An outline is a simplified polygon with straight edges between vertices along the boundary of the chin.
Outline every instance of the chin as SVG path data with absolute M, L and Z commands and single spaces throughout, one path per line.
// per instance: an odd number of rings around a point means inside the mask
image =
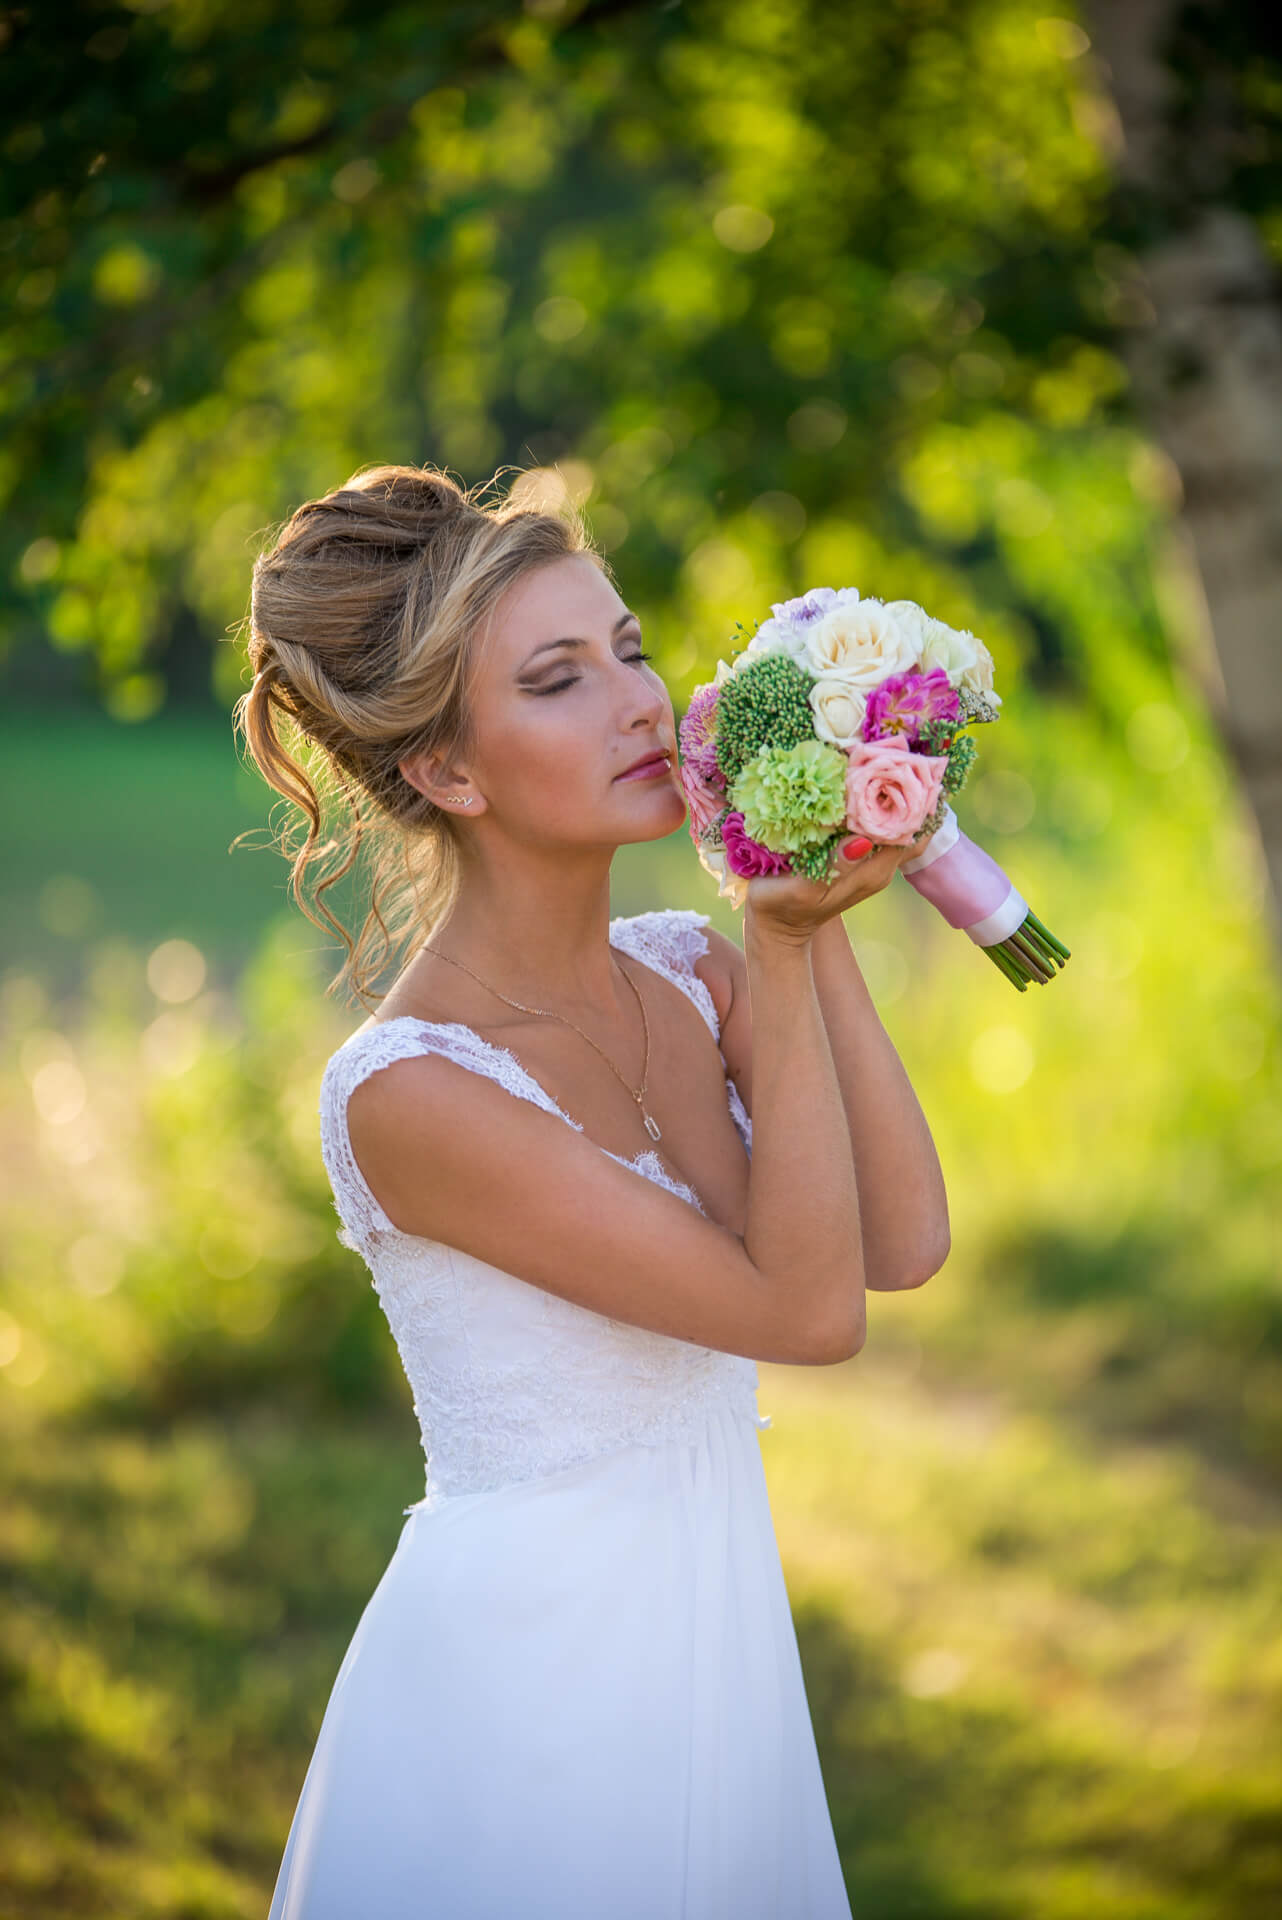
M 639 808 L 630 829 L 621 838 L 619 844 L 642 843 L 667 837 L 685 824 L 688 816 L 688 807 L 684 797 L 677 791 L 670 796 L 667 804 L 661 805 L 657 801 L 648 811 L 648 820 Z

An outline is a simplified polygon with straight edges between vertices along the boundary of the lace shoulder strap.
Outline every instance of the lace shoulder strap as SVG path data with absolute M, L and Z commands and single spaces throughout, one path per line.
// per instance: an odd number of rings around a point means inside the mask
M 354 1088 L 371 1074 L 398 1061 L 432 1052 L 495 1080 L 508 1091 L 556 1115 L 581 1133 L 582 1125 L 565 1113 L 508 1049 L 483 1039 L 463 1023 L 423 1021 L 412 1016 L 397 1016 L 356 1032 L 330 1056 L 322 1076 L 319 1105 L 321 1149 L 342 1226 L 336 1238 L 356 1251 L 375 1234 L 399 1234 L 364 1179 L 353 1154 L 347 1123 L 347 1105 Z
M 665 908 L 617 918 L 610 923 L 610 944 L 657 970 L 685 992 L 702 1015 L 715 1040 L 720 1043 L 719 1021 L 712 995 L 693 967 L 696 960 L 708 952 L 708 942 L 703 930 L 709 923 L 710 915 L 689 908 Z

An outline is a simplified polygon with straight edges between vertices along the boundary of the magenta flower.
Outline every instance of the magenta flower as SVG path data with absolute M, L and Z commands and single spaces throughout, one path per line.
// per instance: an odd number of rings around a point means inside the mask
M 720 689 L 711 683 L 694 690 L 686 713 L 678 727 L 678 737 L 682 758 L 706 784 L 721 792 L 725 792 L 726 782 L 716 760 L 714 733 Z
M 944 668 L 936 667 L 924 674 L 914 671 L 891 674 L 867 696 L 862 732 L 864 741 L 872 743 L 899 734 L 908 736 L 910 745 L 916 749 L 921 725 L 930 720 L 956 721 L 960 719 L 960 702 Z
M 733 872 L 747 878 L 767 876 L 787 873 L 792 870 L 787 856 L 775 852 L 748 836 L 744 830 L 744 814 L 740 811 L 730 811 L 725 815 L 720 828 L 727 864 Z

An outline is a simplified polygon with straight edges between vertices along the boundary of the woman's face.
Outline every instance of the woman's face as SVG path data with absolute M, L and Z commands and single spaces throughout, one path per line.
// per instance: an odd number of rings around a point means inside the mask
M 452 807 L 455 817 L 471 820 L 491 812 L 509 834 L 522 841 L 612 846 L 666 836 L 683 822 L 687 807 L 678 777 L 674 712 L 664 684 L 643 654 L 640 626 L 600 568 L 586 556 L 570 555 L 540 566 L 516 583 L 497 607 L 489 638 L 477 663 L 471 698 L 477 745 L 459 780 L 433 789 L 434 796 L 472 794 L 473 805 Z M 636 761 L 666 753 L 648 777 L 619 778 Z

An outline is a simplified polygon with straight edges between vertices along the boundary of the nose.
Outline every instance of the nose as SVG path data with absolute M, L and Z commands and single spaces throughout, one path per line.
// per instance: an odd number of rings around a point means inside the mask
M 625 683 L 624 730 L 653 732 L 671 712 L 671 704 L 665 687 L 652 676 L 638 672 L 635 665 L 625 666 L 623 670 L 629 677 Z

